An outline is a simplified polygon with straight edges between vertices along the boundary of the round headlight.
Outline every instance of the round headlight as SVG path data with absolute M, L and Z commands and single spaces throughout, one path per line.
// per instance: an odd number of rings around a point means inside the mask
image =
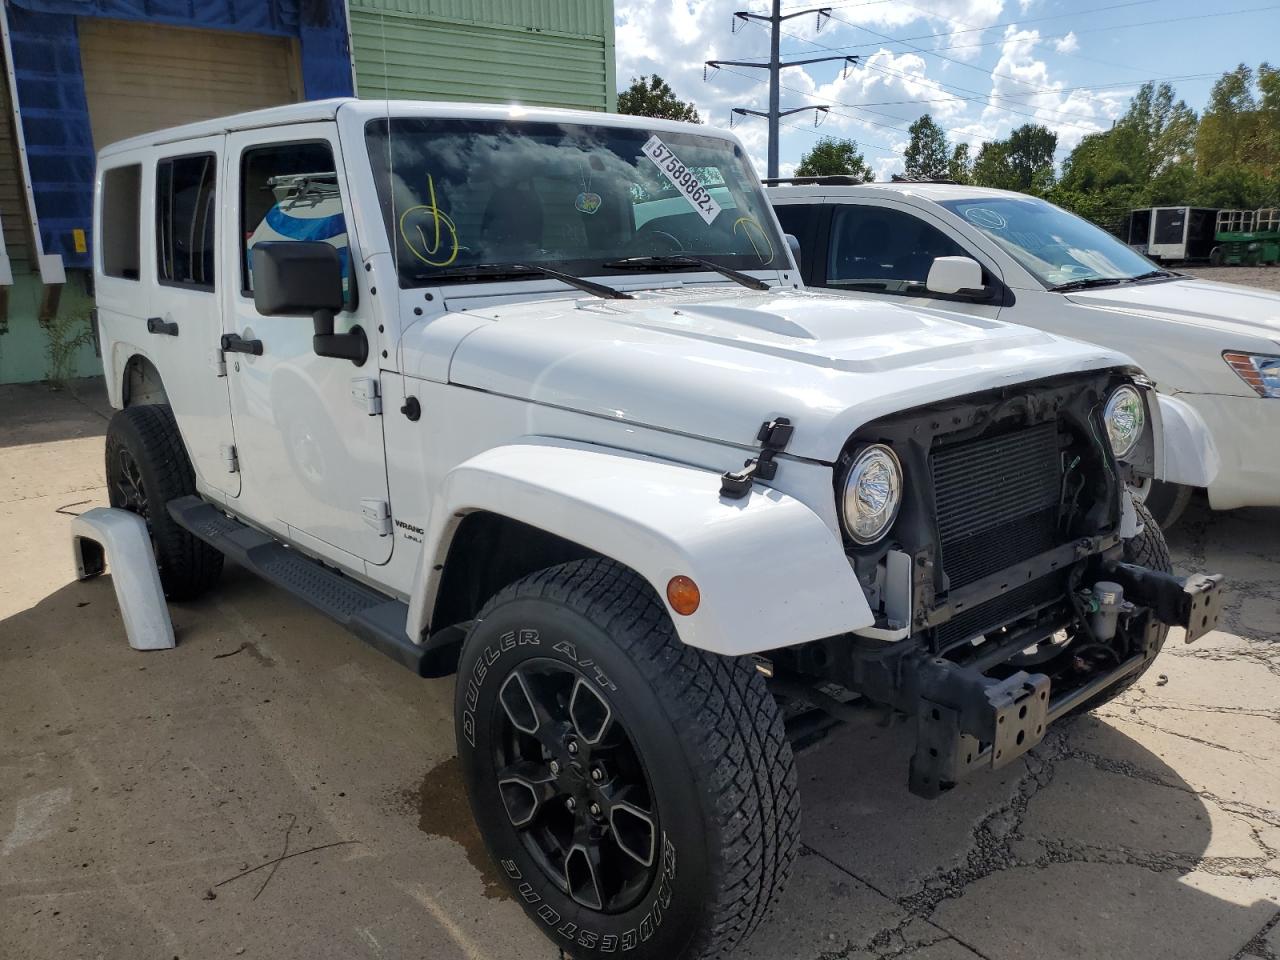
M 866 545 L 879 540 L 892 525 L 901 503 L 902 489 L 902 471 L 897 457 L 889 447 L 877 444 L 867 447 L 858 454 L 850 468 L 845 481 L 843 501 L 843 521 L 846 532 L 855 542 Z
M 1114 455 L 1119 459 L 1123 459 L 1133 452 L 1143 434 L 1146 414 L 1143 398 L 1137 389 L 1128 385 L 1122 385 L 1111 394 L 1105 406 L 1104 419 L 1109 439 Z

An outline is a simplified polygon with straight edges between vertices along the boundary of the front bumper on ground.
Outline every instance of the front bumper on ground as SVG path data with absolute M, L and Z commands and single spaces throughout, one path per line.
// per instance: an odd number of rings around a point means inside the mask
M 1221 510 L 1250 506 L 1280 506 L 1280 399 L 1271 398 L 1199 394 L 1179 394 L 1178 398 L 1187 402 L 1200 414 L 1213 437 L 1220 459 L 1218 474 L 1207 488 L 1211 508 Z
M 1048 676 L 1019 671 L 1001 680 L 988 677 L 985 673 L 1018 652 L 1016 643 L 963 666 L 941 657 L 920 665 L 916 750 L 910 764 L 909 787 L 917 796 L 934 797 L 980 767 L 1002 768 L 1043 740 L 1048 725 L 1142 669 L 1159 651 L 1161 624 L 1184 627 L 1188 644 L 1217 627 L 1222 606 L 1221 575 L 1182 578 L 1122 562 L 1111 573 L 1124 588 L 1126 597 L 1146 608 L 1141 649 L 1113 669 L 1067 691 L 1055 693 Z

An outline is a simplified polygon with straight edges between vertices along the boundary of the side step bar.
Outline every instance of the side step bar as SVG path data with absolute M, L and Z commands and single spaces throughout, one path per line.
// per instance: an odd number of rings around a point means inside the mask
M 430 648 L 413 642 L 406 633 L 408 607 L 404 602 L 390 598 L 282 544 L 266 534 L 237 521 L 194 495 L 169 502 L 169 516 L 187 531 L 262 578 L 288 592 L 352 631 L 362 640 L 421 676 L 432 676 Z

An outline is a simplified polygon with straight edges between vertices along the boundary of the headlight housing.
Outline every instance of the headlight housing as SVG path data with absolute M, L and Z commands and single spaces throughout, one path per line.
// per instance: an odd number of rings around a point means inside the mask
M 843 493 L 842 521 L 846 532 L 856 543 L 863 545 L 871 544 L 881 539 L 893 524 L 901 504 L 903 484 L 902 470 L 897 457 L 892 449 L 882 444 L 872 444 L 863 449 L 854 459 L 846 475 Z
M 1223 358 L 1242 379 L 1262 397 L 1280 397 L 1280 356 L 1254 355 L 1228 351 L 1223 353 Z
M 1111 447 L 1116 458 L 1122 460 L 1134 451 L 1143 436 L 1146 422 L 1146 410 L 1142 394 L 1133 386 L 1125 384 L 1116 388 L 1107 400 L 1104 412 L 1104 420 Z

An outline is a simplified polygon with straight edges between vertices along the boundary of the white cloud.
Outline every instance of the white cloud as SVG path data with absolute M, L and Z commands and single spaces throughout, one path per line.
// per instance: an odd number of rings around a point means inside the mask
M 1056 52 L 1063 54 L 1073 53 L 1079 49 L 1079 44 L 1078 39 L 1073 30 L 1063 37 L 1057 40 L 1054 45 Z
M 1092 93 L 1087 90 L 1064 91 L 1063 81 L 1052 79 L 1046 62 L 1036 57 L 1036 47 L 1041 43 L 1040 32 L 1011 26 L 1006 29 L 1000 58 L 992 71 L 991 100 L 982 112 L 982 121 L 1007 129 L 1028 122 L 1038 122 L 1057 132 L 1060 152 L 1073 148 L 1086 134 L 1104 129 L 1121 113 L 1124 96 L 1114 92 Z

